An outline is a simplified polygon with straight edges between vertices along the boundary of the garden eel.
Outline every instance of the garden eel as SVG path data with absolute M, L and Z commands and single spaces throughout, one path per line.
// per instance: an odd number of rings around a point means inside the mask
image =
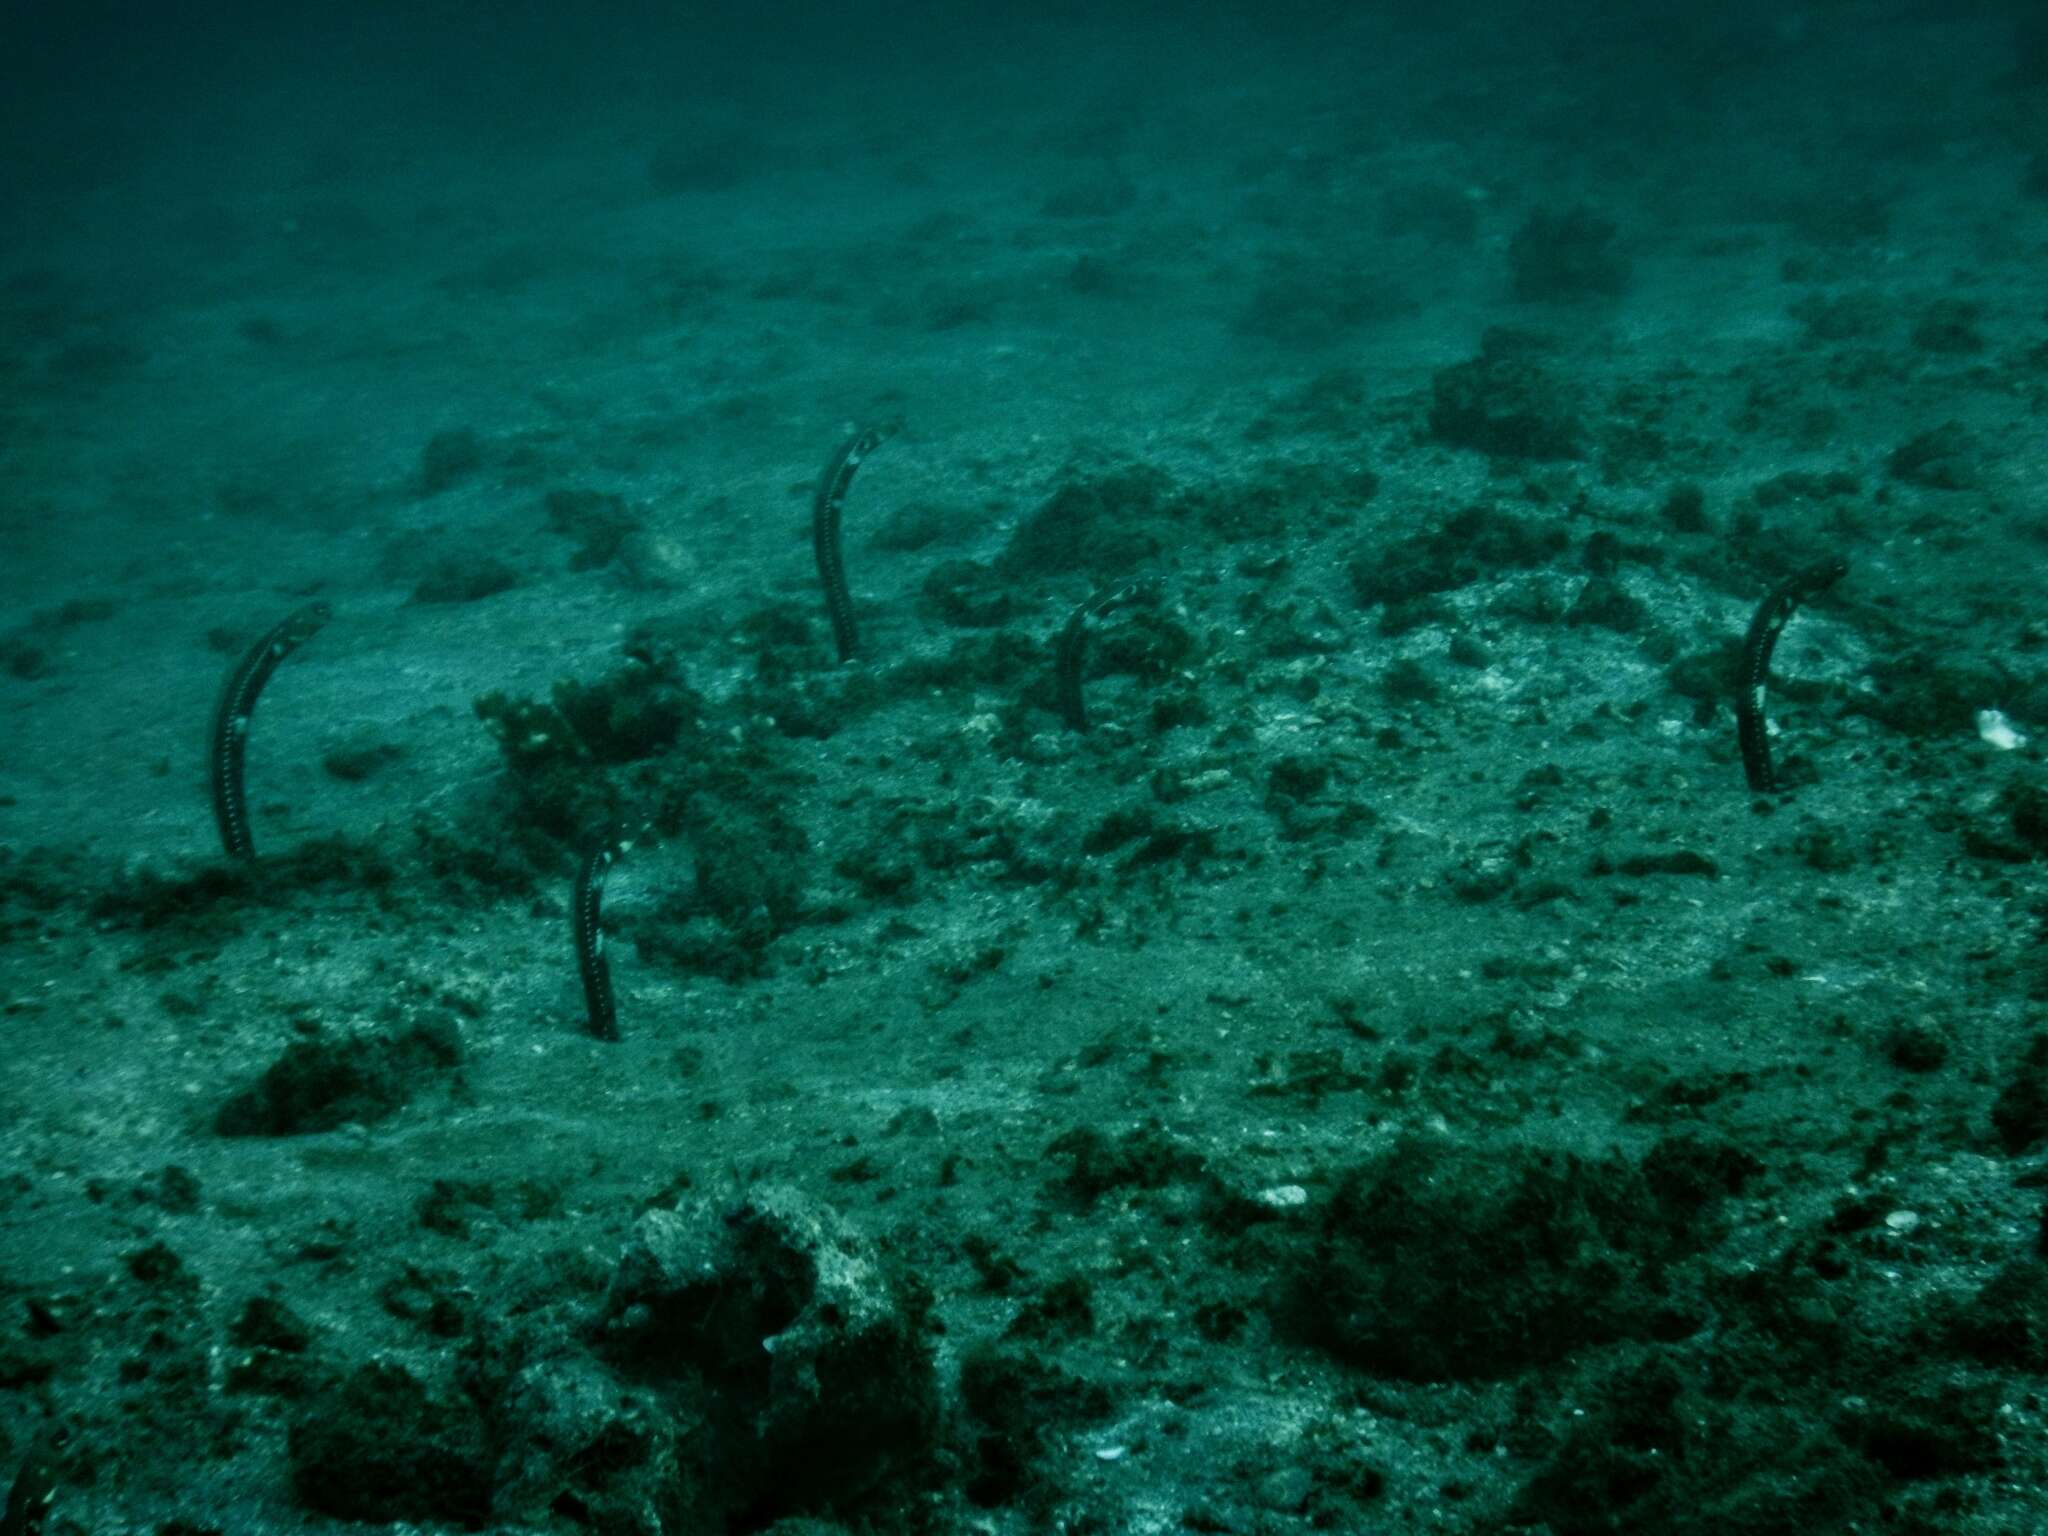
M 56 1499 L 57 1488 L 55 1463 L 56 1441 L 51 1431 L 46 1430 L 31 1445 L 8 1494 L 4 1510 L 0 1515 L 0 1536 L 40 1536 Z
M 1783 581 L 1765 597 L 1753 617 L 1743 644 L 1739 698 L 1737 702 L 1739 740 L 1748 786 L 1753 793 L 1770 793 L 1778 789 L 1764 713 L 1766 686 L 1771 655 L 1780 634 L 1803 602 L 1829 588 L 1847 572 L 1846 561 L 1831 559 L 1807 567 Z
M 593 1036 L 606 1041 L 619 1041 L 616 1004 L 605 947 L 605 936 L 601 921 L 601 902 L 605 883 L 616 857 L 633 847 L 633 839 L 612 837 L 593 845 L 581 861 L 572 898 L 572 935 L 586 1003 L 588 1029 Z
M 1152 582 L 1139 580 L 1097 594 L 1077 607 L 1058 637 L 1055 658 L 1055 673 L 1060 710 L 1067 727 L 1083 734 L 1090 729 L 1082 688 L 1085 657 L 1085 644 L 1091 621 L 1105 616 L 1117 608 L 1150 596 Z
M 816 558 L 840 662 L 851 659 L 857 645 L 851 600 L 843 568 L 841 525 L 842 507 L 854 476 L 865 457 L 895 432 L 894 426 L 872 425 L 861 428 L 841 446 L 828 463 L 815 490 L 813 509 L 813 533 Z
M 224 851 L 232 860 L 251 861 L 256 855 L 248 814 L 244 784 L 244 760 L 250 723 L 259 695 L 278 665 L 329 621 L 332 610 L 326 602 L 315 602 L 302 606 L 272 628 L 243 655 L 229 675 L 212 719 L 209 747 L 209 769 L 213 806 Z

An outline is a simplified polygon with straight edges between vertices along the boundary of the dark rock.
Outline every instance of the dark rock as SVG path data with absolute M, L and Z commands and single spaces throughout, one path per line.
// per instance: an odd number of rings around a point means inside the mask
M 898 553 L 913 552 L 958 535 L 963 527 L 971 525 L 972 514 L 926 501 L 910 501 L 892 508 L 875 524 L 867 547 Z
M 1706 513 L 1704 491 L 1697 484 L 1683 483 L 1672 488 L 1660 509 L 1660 516 L 1675 531 L 1683 533 L 1706 532 L 1710 526 Z
M 1203 1162 L 1197 1153 L 1173 1140 L 1155 1121 L 1129 1131 L 1113 1141 L 1091 1127 L 1079 1126 L 1054 1139 L 1046 1148 L 1048 1156 L 1071 1158 L 1071 1170 L 1054 1184 L 1056 1191 L 1070 1201 L 1085 1207 L 1093 1205 L 1103 1194 L 1122 1189 L 1157 1190 L 1177 1180 L 1197 1177 Z
M 259 1296 L 250 1299 L 229 1330 L 229 1340 L 244 1348 L 262 1348 L 287 1353 L 301 1353 L 309 1348 L 313 1337 L 310 1328 L 291 1308 L 271 1297 Z
M 2036 856 L 2048 857 L 2048 789 L 2034 783 L 2019 783 L 2009 787 L 2000 798 L 2008 813 L 2012 832 Z
M 683 681 L 675 657 L 663 651 L 643 650 L 634 652 L 604 677 L 589 683 L 570 678 L 556 682 L 552 695 L 553 707 L 581 745 L 600 763 L 621 764 L 647 760 L 670 748 L 685 730 L 696 728 L 705 711 L 705 699 Z
M 2034 1254 L 2010 1260 L 1966 1302 L 1957 1307 L 1945 1326 L 1949 1344 L 1960 1352 L 1998 1370 L 2039 1374 L 2048 1373 L 2048 1264 Z
M 2001 1148 L 2010 1156 L 2020 1156 L 2040 1145 L 2048 1136 L 2048 1034 L 2037 1034 L 2007 1083 L 1996 1097 L 1991 1112 L 1992 1124 Z
M 1563 460 L 1583 458 L 1586 433 L 1570 390 L 1529 355 L 1485 355 L 1438 370 L 1432 381 L 1432 404 L 1428 422 L 1429 435 L 1439 442 L 1509 459 Z
M 1987 342 L 1979 326 L 1984 307 L 1977 302 L 1955 298 L 1942 298 L 1930 303 L 1913 326 L 1910 340 L 1922 351 L 1944 354 L 1973 354 L 1986 350 Z
M 1606 628 L 1623 634 L 1637 632 L 1649 622 L 1647 606 L 1607 577 L 1594 577 L 1586 582 L 1565 615 L 1564 622 L 1569 627 L 1593 626 Z
M 1616 1155 L 1594 1161 L 1571 1154 L 1521 1150 L 1486 1151 L 1413 1140 L 1346 1178 L 1329 1205 L 1314 1253 L 1285 1297 L 1283 1320 L 1343 1358 L 1371 1371 L 1417 1381 L 1491 1379 L 1644 1331 L 1652 1315 L 1655 1279 L 1670 1242 L 1655 1196 L 1643 1176 Z
M 1920 434 L 1898 447 L 1887 459 L 1887 471 L 1895 479 L 1931 490 L 1958 491 L 1978 488 L 1984 480 L 1978 450 L 1971 433 L 1958 422 L 1950 421 Z
M 672 1389 L 706 1420 L 697 1442 L 714 1467 L 721 1496 L 755 1528 L 783 1515 L 839 1512 L 878 1492 L 900 1499 L 934 1449 L 940 1414 L 932 1359 L 922 1336 L 925 1297 L 889 1268 L 837 1215 L 789 1188 L 760 1185 L 729 1207 L 698 1199 L 678 1211 L 654 1210 L 642 1216 L 617 1266 L 594 1328 L 596 1347 L 618 1370 L 658 1390 Z
M 1816 472 L 1791 469 L 1759 483 L 1751 494 L 1758 507 L 1768 509 L 1816 507 L 1815 515 L 1820 516 L 1819 504 L 1856 496 L 1861 491 L 1857 478 L 1845 471 Z
M 583 1356 L 551 1352 L 539 1359 L 517 1361 L 514 1372 L 494 1394 L 493 1443 L 497 1448 L 495 1516 L 535 1529 L 550 1529 L 565 1515 L 581 1529 L 627 1532 L 647 1529 L 637 1515 L 648 1509 L 663 1509 L 679 1530 L 717 1530 L 698 1471 L 681 1463 L 674 1447 L 700 1424 L 686 1406 L 654 1403 L 614 1379 L 600 1364 Z
M 1268 793 L 1296 800 L 1312 799 L 1327 790 L 1333 771 L 1331 759 L 1290 753 L 1275 761 L 1268 773 Z
M 1718 877 L 1718 865 L 1710 858 L 1693 850 L 1676 850 L 1664 853 L 1632 855 L 1621 860 L 1615 867 L 1623 875 L 1633 877 L 1662 874 L 1714 878 Z
M 1619 295 L 1628 283 L 1628 264 L 1614 246 L 1618 230 L 1614 224 L 1581 206 L 1560 212 L 1544 209 L 1533 211 L 1511 239 L 1508 252 L 1514 298 L 1523 301 L 1562 301 Z
M 400 1035 L 358 1035 L 291 1042 L 256 1083 L 229 1100 L 215 1118 L 215 1130 L 223 1136 L 284 1136 L 330 1130 L 352 1122 L 370 1123 L 388 1116 L 407 1103 L 424 1080 L 461 1062 L 460 1038 L 453 1021 L 439 1018 L 419 1023 Z
M 1103 1387 L 1076 1376 L 1041 1351 L 1003 1350 L 984 1344 L 969 1352 L 961 1365 L 960 1398 L 970 1418 L 985 1431 L 977 1436 L 975 1451 L 978 1465 L 967 1481 L 966 1494 L 975 1505 L 991 1507 L 1015 1502 L 1034 1482 L 1033 1464 L 1049 1443 L 1071 1428 L 1108 1417 L 1115 1403 Z
M 434 496 L 454 487 L 477 472 L 483 461 L 482 441 L 473 430 L 463 428 L 436 433 L 421 450 L 417 489 L 422 496 Z
M 928 573 L 921 587 L 920 609 L 946 625 L 967 628 L 994 628 L 1009 622 L 1015 611 L 1015 593 L 1010 584 L 981 562 L 969 560 L 951 560 L 939 562 Z
M 1173 484 L 1164 473 L 1141 464 L 1098 475 L 1068 480 L 1018 525 L 996 560 L 997 568 L 1010 576 L 1053 576 L 1087 572 L 1101 579 L 1130 570 L 1159 552 L 1164 542 L 1145 527 L 1166 512 Z
M 1441 690 L 1426 668 L 1414 658 L 1400 658 L 1388 665 L 1381 673 L 1379 683 L 1381 693 L 1390 703 L 1423 705 L 1436 702 L 1441 696 Z
M 411 602 L 427 604 L 454 604 L 478 601 L 508 589 L 517 584 L 518 574 L 512 567 L 494 556 L 478 552 L 448 554 L 435 561 L 420 578 L 411 596 Z
M 307 1510 L 341 1519 L 366 1522 L 451 1521 L 475 1528 L 491 1514 L 492 1492 L 478 1416 L 470 1405 L 433 1396 L 411 1373 L 395 1363 L 379 1362 L 361 1366 L 340 1385 L 317 1396 L 290 1429 L 289 1448 L 294 1493 Z
M 359 782 L 367 779 L 403 755 L 403 750 L 394 744 L 369 736 L 360 734 L 326 749 L 322 756 L 322 766 L 329 775 L 344 782 Z
M 628 536 L 640 529 L 643 521 L 628 509 L 623 497 L 615 494 L 582 489 L 558 489 L 549 491 L 545 499 L 549 530 L 574 539 L 578 545 L 570 560 L 570 569 L 577 571 L 600 568 L 613 562 Z
M 1905 1071 L 1924 1073 L 1937 1070 L 1946 1063 L 1949 1053 L 1949 1043 L 1937 1029 L 1919 1021 L 1898 1021 L 1886 1033 L 1882 1042 L 1885 1056 L 1895 1066 Z
M 1400 602 L 1458 588 L 1505 572 L 1533 567 L 1551 561 L 1568 548 L 1569 540 L 1563 529 L 1477 505 L 1454 514 L 1437 529 L 1358 551 L 1348 564 L 1352 586 L 1361 606 Z

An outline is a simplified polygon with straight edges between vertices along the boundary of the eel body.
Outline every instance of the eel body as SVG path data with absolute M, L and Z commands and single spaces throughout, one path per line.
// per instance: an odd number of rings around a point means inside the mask
M 256 857 L 244 786 L 244 763 L 251 718 L 262 690 L 280 663 L 328 622 L 333 613 L 326 602 L 314 602 L 299 608 L 268 631 L 240 659 L 229 674 L 212 719 L 209 743 L 209 775 L 213 806 L 224 852 L 231 860 L 250 861 Z
M 1057 638 L 1055 653 L 1055 679 L 1061 714 L 1068 729 L 1084 734 L 1091 728 L 1082 688 L 1088 632 L 1093 623 L 1118 608 L 1151 597 L 1153 584 L 1145 579 L 1095 594 L 1076 608 Z
M 839 660 L 843 663 L 854 655 L 857 641 L 850 594 L 844 573 L 841 522 L 844 501 L 857 470 L 867 455 L 893 434 L 892 427 L 871 425 L 860 429 L 840 446 L 820 477 L 813 501 L 813 533 L 815 554 Z
M 600 915 L 605 882 L 617 857 L 632 847 L 631 841 L 613 839 L 596 844 L 582 857 L 572 897 L 572 935 L 586 1006 L 589 1032 L 601 1040 L 619 1041 L 616 1004 L 605 947 L 605 935 Z
M 1753 793 L 1769 793 L 1778 789 L 1764 708 L 1770 660 L 1780 634 L 1803 602 L 1832 586 L 1846 574 L 1847 562 L 1837 559 L 1814 564 L 1788 577 L 1766 596 L 1755 613 L 1744 640 L 1737 705 L 1739 742 L 1748 786 Z

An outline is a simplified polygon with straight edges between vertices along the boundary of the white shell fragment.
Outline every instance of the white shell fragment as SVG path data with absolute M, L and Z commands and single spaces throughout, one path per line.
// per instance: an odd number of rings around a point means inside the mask
M 1995 709 L 1979 710 L 1975 718 L 1980 738 L 1997 750 L 2010 751 L 2024 745 L 2027 738 L 2014 727 L 2002 711 Z

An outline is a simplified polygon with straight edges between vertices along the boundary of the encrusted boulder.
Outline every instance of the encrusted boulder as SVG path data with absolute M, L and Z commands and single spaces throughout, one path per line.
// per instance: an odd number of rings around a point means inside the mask
M 670 1401 L 671 1410 L 700 1422 L 701 1486 L 715 1490 L 719 1516 L 764 1523 L 786 1515 L 839 1513 L 859 1507 L 873 1516 L 900 1502 L 931 1458 L 939 1431 L 939 1397 L 924 1328 L 926 1299 L 914 1284 L 892 1270 L 837 1214 L 787 1187 L 763 1186 L 726 1205 L 702 1199 L 676 1211 L 650 1210 L 636 1224 L 594 1323 L 594 1346 L 622 1378 Z M 887 1496 L 881 1510 L 869 1507 L 879 1493 Z

